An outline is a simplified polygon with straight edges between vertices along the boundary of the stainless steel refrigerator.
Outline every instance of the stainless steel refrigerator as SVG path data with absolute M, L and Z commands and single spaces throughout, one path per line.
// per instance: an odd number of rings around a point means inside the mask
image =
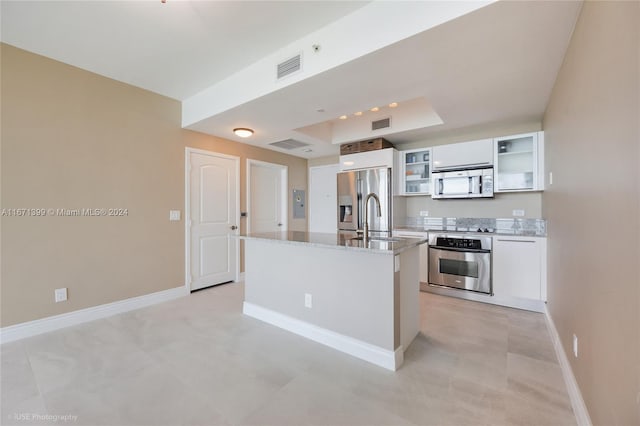
M 338 220 L 338 231 L 351 231 L 362 230 L 364 226 L 364 202 L 368 194 L 375 193 L 379 198 L 382 215 L 378 218 L 377 207 L 373 198 L 369 199 L 369 229 L 373 235 L 390 235 L 392 223 L 391 168 L 372 168 L 338 173 L 337 178 Z

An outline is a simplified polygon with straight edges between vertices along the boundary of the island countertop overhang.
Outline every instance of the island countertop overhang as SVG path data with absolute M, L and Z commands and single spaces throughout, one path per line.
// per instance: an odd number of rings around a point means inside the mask
M 370 239 L 365 246 L 364 240 L 354 239 L 353 235 L 341 233 L 322 233 L 298 231 L 285 231 L 281 232 L 255 233 L 237 236 L 241 239 L 250 240 L 264 240 L 287 244 L 312 246 L 344 250 L 388 254 L 398 254 L 404 251 L 428 242 L 428 239 L 395 237 L 391 239 Z

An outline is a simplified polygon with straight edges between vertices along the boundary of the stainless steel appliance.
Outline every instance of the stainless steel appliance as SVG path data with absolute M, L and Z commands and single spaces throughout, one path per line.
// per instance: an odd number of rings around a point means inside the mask
M 471 169 L 434 172 L 432 172 L 432 198 L 436 199 L 455 198 L 490 198 L 494 196 L 493 191 L 493 167 Z
M 484 293 L 492 295 L 491 260 L 492 237 L 488 236 L 457 234 L 429 234 L 429 285 L 448 287 Z
M 381 215 L 373 214 L 369 217 L 369 229 L 372 235 L 390 235 L 392 220 L 391 195 L 391 168 L 372 168 L 338 173 L 337 177 L 338 221 L 338 229 L 342 231 L 355 231 L 364 229 L 364 201 L 368 194 L 375 194 L 379 200 Z M 378 211 L 372 196 L 369 200 L 369 209 L 372 213 Z

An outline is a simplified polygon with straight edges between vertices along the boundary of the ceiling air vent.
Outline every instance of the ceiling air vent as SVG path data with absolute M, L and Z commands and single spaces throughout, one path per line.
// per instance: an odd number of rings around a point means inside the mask
M 279 79 L 296 72 L 301 69 L 301 53 L 295 56 L 282 62 L 277 65 L 277 78 Z
M 269 145 L 288 150 L 291 150 L 299 148 L 310 145 L 310 144 L 292 139 L 288 139 L 276 142 L 269 144 Z
M 390 127 L 390 117 L 382 119 L 371 122 L 371 130 L 377 130 Z

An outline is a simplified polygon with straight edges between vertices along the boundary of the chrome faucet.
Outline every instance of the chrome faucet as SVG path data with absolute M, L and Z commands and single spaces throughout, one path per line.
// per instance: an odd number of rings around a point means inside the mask
M 377 216 L 380 217 L 382 216 L 381 207 L 380 201 L 378 197 L 375 193 L 370 193 L 365 197 L 364 210 L 364 228 L 363 241 L 365 245 L 368 244 L 369 236 L 368 212 L 369 208 L 369 201 L 371 197 L 376 201 L 377 205 Z

